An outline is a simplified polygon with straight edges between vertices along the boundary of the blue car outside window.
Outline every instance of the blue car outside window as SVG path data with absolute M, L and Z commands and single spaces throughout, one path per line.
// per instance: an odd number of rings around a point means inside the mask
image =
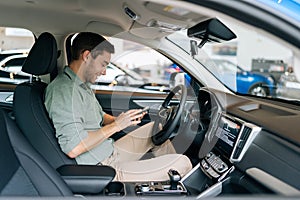
M 165 77 L 167 80 L 170 79 L 171 72 L 168 69 L 173 69 L 172 71 L 175 72 L 173 71 L 178 72 L 183 72 L 183 70 L 176 64 L 175 63 L 171 64 L 170 66 L 168 66 L 166 71 L 165 72 Z M 187 87 L 189 84 L 190 86 L 191 78 L 187 73 L 184 73 L 184 75 L 186 82 L 185 81 Z
M 279 12 L 296 20 L 299 22 L 300 20 L 300 1 L 298 0 L 257 0 L 257 1 L 275 9 Z

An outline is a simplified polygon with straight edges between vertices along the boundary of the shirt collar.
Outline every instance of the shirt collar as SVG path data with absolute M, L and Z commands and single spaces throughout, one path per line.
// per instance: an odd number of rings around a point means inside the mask
M 91 84 L 90 83 L 86 83 L 82 82 L 82 81 L 72 69 L 68 66 L 67 65 L 64 69 L 64 73 L 73 81 L 75 82 L 80 86 L 85 89 L 86 89 L 90 88 Z

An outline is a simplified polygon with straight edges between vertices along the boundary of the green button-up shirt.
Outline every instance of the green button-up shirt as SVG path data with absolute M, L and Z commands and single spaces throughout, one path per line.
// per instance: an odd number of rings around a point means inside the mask
M 51 82 L 46 89 L 45 100 L 45 105 L 47 110 L 56 130 L 56 136 L 63 152 L 68 153 L 80 143 L 80 141 L 87 137 L 88 135 L 87 131 L 97 130 L 102 127 L 103 115 L 105 114 L 96 98 L 94 93 L 91 89 L 89 84 L 82 82 L 79 78 L 69 67 L 65 67 L 64 72 L 56 77 L 56 79 Z M 76 157 L 77 164 L 96 164 L 102 161 L 111 155 L 113 151 L 113 139 L 108 139 L 103 142 L 91 150 Z

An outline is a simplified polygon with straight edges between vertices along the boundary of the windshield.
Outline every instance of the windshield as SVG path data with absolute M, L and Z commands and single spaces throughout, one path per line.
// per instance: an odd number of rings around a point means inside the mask
M 238 37 L 228 42 L 218 43 L 207 43 L 201 48 L 198 47 L 198 53 L 193 58 L 209 71 L 230 90 L 236 93 L 259 96 L 266 98 L 275 98 L 300 100 L 300 85 L 293 74 L 293 66 L 295 62 L 295 52 L 281 42 L 265 35 L 248 27 L 243 27 L 238 24 L 232 23 L 221 19 Z M 175 44 L 189 54 L 191 54 L 191 39 L 187 35 L 186 30 L 168 35 L 168 40 Z

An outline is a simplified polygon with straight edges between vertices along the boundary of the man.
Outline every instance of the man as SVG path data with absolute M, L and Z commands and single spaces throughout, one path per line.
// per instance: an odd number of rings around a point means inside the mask
M 111 58 L 111 53 L 114 53 L 114 46 L 98 34 L 87 32 L 82 32 L 75 37 L 72 44 L 71 51 L 72 58 L 71 62 L 57 78 L 49 84 L 46 90 L 45 105 L 50 117 L 54 124 L 56 131 L 56 136 L 63 151 L 71 158 L 75 158 L 78 164 L 98 164 L 109 165 L 115 168 L 117 173 L 114 180 L 127 181 L 161 181 L 169 179 L 167 173 L 170 168 L 176 169 L 183 176 L 192 168 L 191 163 L 187 157 L 176 153 L 170 141 L 165 142 L 162 146 L 157 147 L 152 144 L 151 138 L 153 123 L 149 123 L 133 131 L 115 142 L 109 136 L 130 126 L 134 126 L 140 123 L 144 113 L 140 113 L 140 109 L 130 110 L 115 117 L 105 113 L 96 98 L 93 92 L 90 88 L 90 84 L 94 83 L 98 76 L 106 74 L 106 67 L 109 63 Z M 151 149 L 156 158 L 145 160 L 139 159 Z

